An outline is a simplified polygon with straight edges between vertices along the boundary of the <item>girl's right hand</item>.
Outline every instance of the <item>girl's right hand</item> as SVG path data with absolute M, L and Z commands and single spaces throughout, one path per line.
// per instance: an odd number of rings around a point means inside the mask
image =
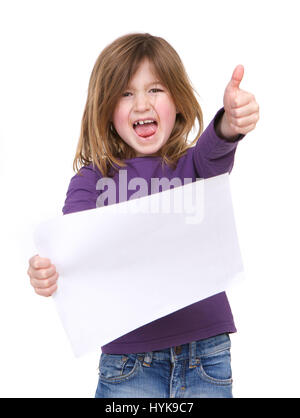
M 43 258 L 38 255 L 35 255 L 29 259 L 29 267 L 27 273 L 30 278 L 30 282 L 34 289 L 36 293 L 42 296 L 49 297 L 55 292 L 57 288 L 57 284 L 58 274 L 55 267 L 48 258 Z

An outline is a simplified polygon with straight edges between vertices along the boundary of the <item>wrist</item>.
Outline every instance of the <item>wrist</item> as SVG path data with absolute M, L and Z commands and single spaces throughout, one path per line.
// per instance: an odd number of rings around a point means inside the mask
M 231 129 L 226 117 L 226 112 L 224 112 L 221 117 L 217 122 L 215 126 L 216 134 L 221 138 L 230 141 L 234 141 L 238 139 L 239 137 L 240 136 L 235 133 L 234 133 L 232 129 Z

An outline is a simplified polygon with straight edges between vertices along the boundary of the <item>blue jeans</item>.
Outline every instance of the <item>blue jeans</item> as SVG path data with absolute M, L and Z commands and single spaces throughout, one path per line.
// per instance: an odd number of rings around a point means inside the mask
M 157 351 L 129 354 L 101 354 L 99 365 L 99 377 L 97 389 L 95 394 L 95 398 L 232 398 L 232 381 L 230 347 L 231 343 L 228 333 L 209 338 Z

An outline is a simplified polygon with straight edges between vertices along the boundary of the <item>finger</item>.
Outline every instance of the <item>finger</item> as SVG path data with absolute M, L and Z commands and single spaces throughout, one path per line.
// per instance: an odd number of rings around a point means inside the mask
M 49 267 L 51 264 L 51 263 L 50 259 L 41 257 L 38 255 L 34 255 L 29 261 L 30 266 L 34 269 L 45 268 Z
M 238 65 L 234 70 L 231 79 L 230 84 L 232 88 L 238 89 L 243 78 L 244 73 L 244 69 L 243 65 Z
M 245 135 L 256 128 L 256 123 L 252 124 L 247 126 L 248 127 L 242 128 L 240 129 L 240 133 Z
M 28 269 L 27 273 L 29 276 L 30 277 L 37 279 L 45 279 L 51 276 L 56 272 L 56 268 L 55 265 L 51 264 L 51 266 L 47 269 L 43 268 L 37 269 L 30 267 Z
M 58 273 L 55 273 L 55 274 L 46 279 L 42 279 L 31 278 L 30 281 L 31 285 L 35 288 L 40 289 L 46 289 L 50 287 L 57 282 L 58 277 L 59 277 Z
M 236 117 L 232 117 L 232 122 L 235 126 L 243 128 L 258 122 L 259 117 L 257 113 L 254 114 L 251 114 L 250 116 L 235 118 Z
M 252 123 L 254 124 L 247 125 L 246 127 L 239 127 L 233 124 L 230 124 L 231 127 L 233 131 L 236 135 L 241 134 L 245 135 L 251 131 L 255 129 L 256 125 L 256 123 Z
M 237 94 L 229 94 L 229 105 L 232 109 L 236 109 L 247 105 L 252 102 L 256 102 L 253 94 L 242 90 L 239 90 Z
M 42 296 L 49 297 L 53 295 L 53 294 L 57 289 L 57 284 L 55 284 L 53 285 L 47 289 L 38 289 L 36 288 L 34 289 L 37 294 Z
M 42 268 L 40 269 L 35 269 L 35 270 L 32 276 L 33 276 L 33 278 L 42 280 L 45 279 L 46 279 L 53 275 L 56 271 L 56 269 L 54 265 L 50 265 L 52 266 L 47 269 Z
M 249 101 L 251 102 L 241 107 L 231 109 L 230 111 L 230 115 L 237 118 L 242 117 L 248 116 L 252 114 L 260 112 L 259 111 L 259 107 L 258 103 L 251 101 Z

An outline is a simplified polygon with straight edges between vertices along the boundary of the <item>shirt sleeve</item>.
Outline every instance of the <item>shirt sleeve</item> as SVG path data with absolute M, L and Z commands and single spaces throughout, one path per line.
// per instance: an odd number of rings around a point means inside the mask
M 219 137 L 216 133 L 215 127 L 222 116 L 224 112 L 224 108 L 221 108 L 199 138 L 194 148 L 193 157 L 195 168 L 199 178 L 207 178 L 223 174 L 227 172 L 230 173 L 233 167 L 235 152 L 239 141 L 244 138 L 245 135 L 240 134 L 234 141 Z
M 69 186 L 66 195 L 65 203 L 62 209 L 63 214 L 69 214 L 75 212 L 96 208 L 97 193 L 96 186 L 97 181 L 99 177 L 95 171 L 91 166 L 83 166 L 76 175 L 71 178 Z

